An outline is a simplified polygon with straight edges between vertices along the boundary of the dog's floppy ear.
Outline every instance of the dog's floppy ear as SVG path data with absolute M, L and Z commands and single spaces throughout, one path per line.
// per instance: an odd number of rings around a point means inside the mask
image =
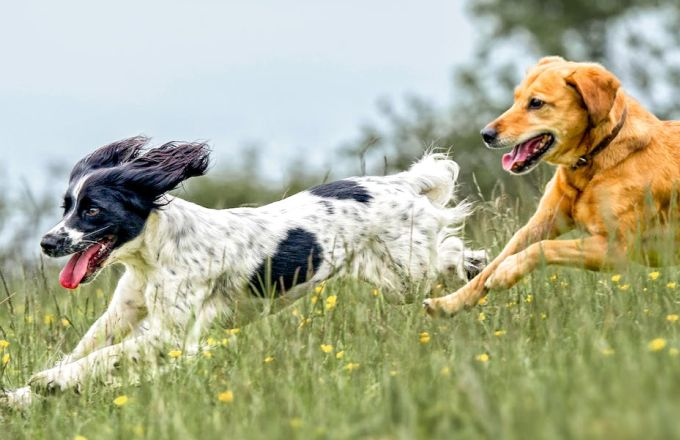
M 170 142 L 156 148 L 149 150 L 143 155 L 123 165 L 120 170 L 120 176 L 124 185 L 138 193 L 142 193 L 151 199 L 155 199 L 178 186 L 181 182 L 189 178 L 205 174 L 208 167 L 210 151 L 206 143 L 192 143 Z
M 71 179 L 92 170 L 104 168 L 111 168 L 133 160 L 138 157 L 143 147 L 148 143 L 149 139 L 143 136 L 137 136 L 118 141 L 99 148 L 78 162 L 74 167 L 71 173 Z
M 565 62 L 565 59 L 559 56 L 547 56 L 542 58 L 541 58 L 536 65 L 536 66 L 540 66 L 557 62 Z
M 567 84 L 575 88 L 581 97 L 589 114 L 591 125 L 596 126 L 606 120 L 614 104 L 617 92 L 620 87 L 620 82 L 613 74 L 602 67 L 595 64 L 577 67 L 569 76 L 565 78 Z

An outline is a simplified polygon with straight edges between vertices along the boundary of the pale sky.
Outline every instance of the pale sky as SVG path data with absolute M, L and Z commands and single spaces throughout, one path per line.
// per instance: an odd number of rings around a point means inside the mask
M 376 100 L 386 97 L 397 101 L 411 93 L 443 105 L 450 101 L 452 67 L 470 57 L 474 31 L 466 19 L 462 1 L 433 0 L 425 2 L 385 0 L 335 2 L 312 0 L 284 2 L 271 0 L 247 1 L 168 0 L 107 2 L 51 0 L 4 2 L 0 17 L 0 150 L 5 183 L 13 184 L 22 178 L 37 188 L 45 182 L 40 176 L 48 163 L 58 162 L 70 165 L 97 146 L 142 132 L 157 141 L 208 139 L 213 147 L 215 168 L 238 159 L 239 146 L 257 140 L 265 151 L 263 167 L 274 174 L 283 162 L 302 154 L 323 169 L 331 166 L 337 146 L 357 136 L 360 123 L 377 119 Z

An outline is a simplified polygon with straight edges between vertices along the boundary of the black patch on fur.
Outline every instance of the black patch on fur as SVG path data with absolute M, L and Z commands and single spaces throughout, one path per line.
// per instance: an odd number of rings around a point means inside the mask
M 285 239 L 278 244 L 275 254 L 270 258 L 262 262 L 249 280 L 251 291 L 258 296 L 265 296 L 270 287 L 276 295 L 291 288 L 295 285 L 306 281 L 309 275 L 317 270 L 322 260 L 322 249 L 317 240 L 315 235 L 301 228 L 296 228 L 289 231 Z
M 340 180 L 314 187 L 309 190 L 310 193 L 319 197 L 329 198 L 333 198 L 341 200 L 353 200 L 362 203 L 369 203 L 373 198 L 366 188 L 356 182 L 349 180 Z
M 464 263 L 464 269 L 466 277 L 468 281 L 474 278 L 484 269 L 488 262 L 486 258 L 465 258 Z

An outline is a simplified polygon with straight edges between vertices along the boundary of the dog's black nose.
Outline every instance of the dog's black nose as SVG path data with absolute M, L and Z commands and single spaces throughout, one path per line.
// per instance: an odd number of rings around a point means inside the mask
M 60 238 L 54 235 L 46 235 L 41 239 L 40 245 L 42 249 L 45 254 L 49 255 L 55 251 L 59 245 L 61 240 Z
M 490 126 L 486 126 L 488 127 L 483 128 L 480 133 L 485 143 L 490 144 L 497 140 L 498 134 L 495 128 L 494 128 Z

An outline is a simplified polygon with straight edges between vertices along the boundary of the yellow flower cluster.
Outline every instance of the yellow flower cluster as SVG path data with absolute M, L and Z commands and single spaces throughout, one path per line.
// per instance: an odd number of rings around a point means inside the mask
M 322 351 L 327 354 L 332 352 L 333 350 L 333 346 L 329 344 L 321 344 L 320 347 L 321 351 Z
M 335 308 L 337 303 L 337 296 L 335 295 L 331 295 L 326 298 L 325 305 L 325 309 L 330 311 L 331 310 Z
M 121 407 L 125 405 L 129 402 L 129 400 L 128 396 L 124 395 L 120 395 L 113 400 L 113 404 L 116 406 Z
M 223 392 L 219 393 L 217 397 L 220 402 L 227 403 L 232 403 L 234 399 L 234 395 L 232 391 L 228 390 Z
M 664 350 L 667 345 L 667 341 L 663 338 L 655 338 L 648 343 L 648 347 L 650 351 L 654 352 L 658 352 Z
M 426 344 L 430 342 L 430 336 L 428 332 L 421 332 L 419 335 L 419 342 L 422 344 Z

